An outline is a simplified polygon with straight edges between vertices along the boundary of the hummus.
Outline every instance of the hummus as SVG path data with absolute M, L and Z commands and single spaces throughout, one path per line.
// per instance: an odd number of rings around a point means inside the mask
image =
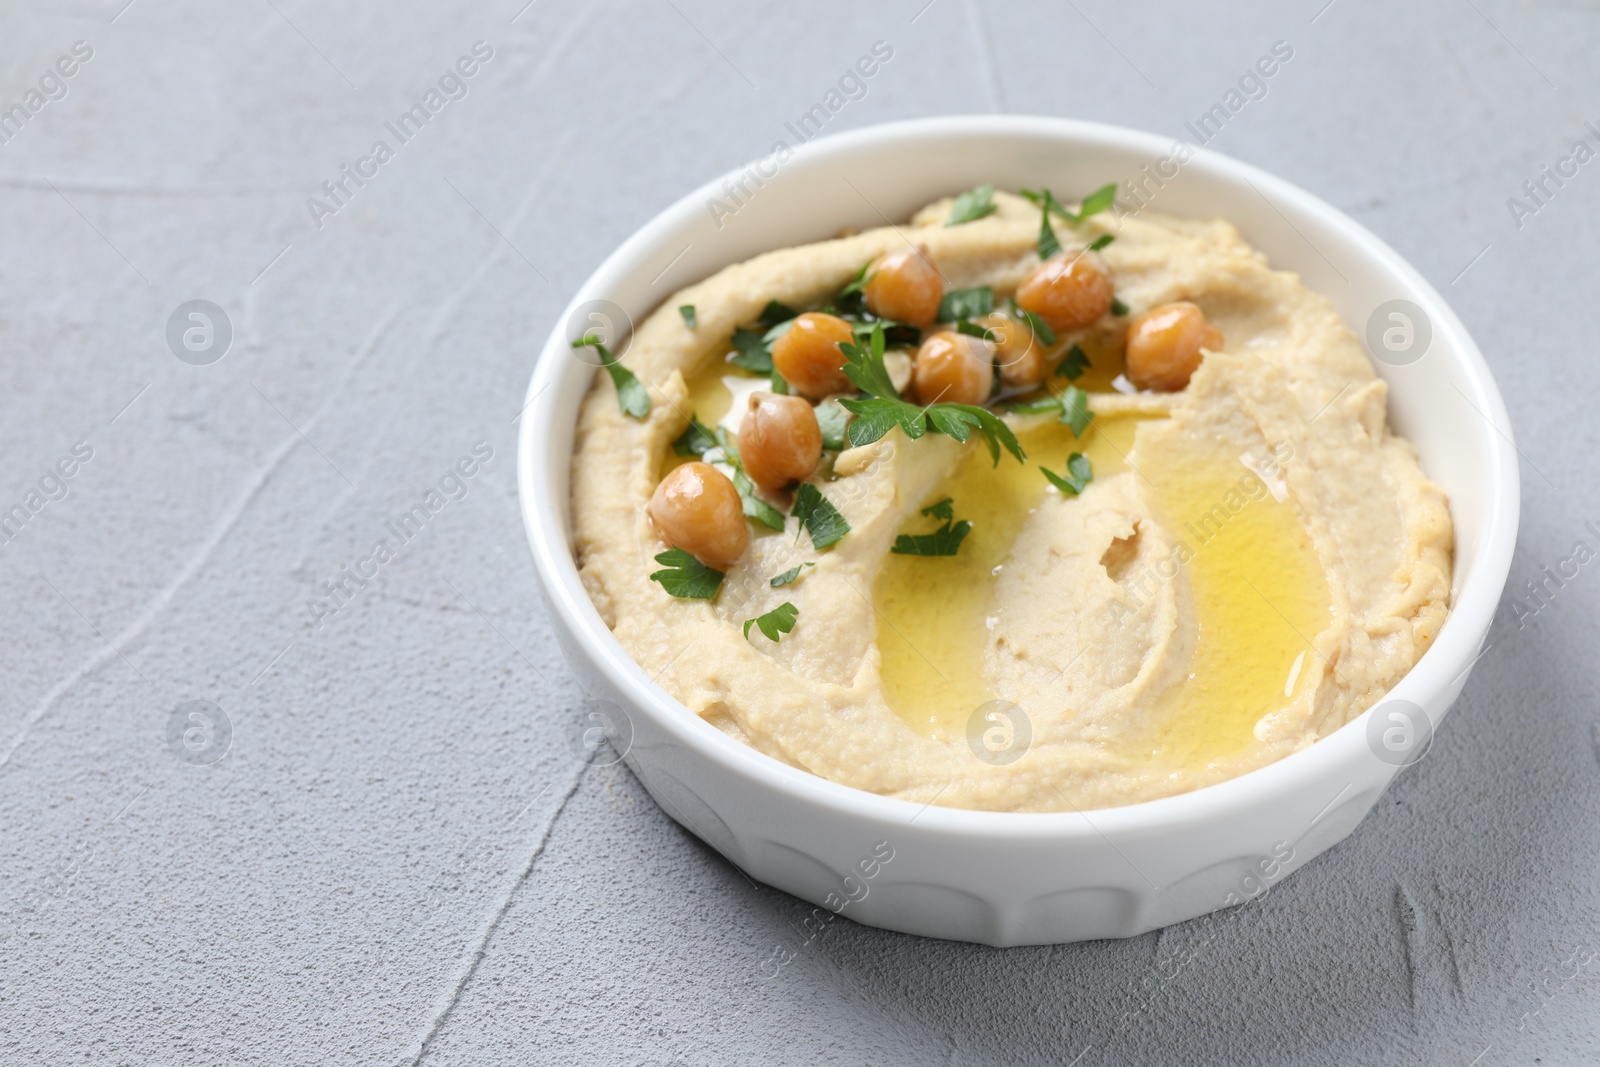
M 677 599 L 650 577 L 666 545 L 645 510 L 692 416 L 735 433 L 743 394 L 768 382 L 725 363 L 734 329 L 756 325 L 771 300 L 802 310 L 826 305 L 875 257 L 916 243 L 937 266 L 947 290 L 989 285 L 1003 301 L 1039 266 L 1040 209 L 1001 192 L 991 215 L 949 227 L 950 199 L 929 206 L 905 224 L 762 255 L 680 291 L 638 327 L 620 357 L 653 398 L 646 418 L 622 413 L 613 380 L 600 373 L 580 412 L 572 468 L 572 520 L 577 566 L 595 607 L 631 656 L 690 712 L 765 754 L 838 783 L 915 802 L 1001 811 L 1058 811 L 1114 806 L 1184 792 L 1257 768 L 1313 743 L 1373 704 L 1414 665 L 1448 611 L 1453 534 L 1445 498 L 1386 422 L 1386 386 L 1330 303 L 1248 246 L 1231 224 L 1140 213 L 1058 225 L 1064 247 L 1115 234 L 1101 255 L 1127 312 L 1058 338 L 1051 360 L 1076 343 L 1090 365 L 1072 384 L 1086 391 L 1094 420 L 1080 435 L 1052 414 L 1020 414 L 994 402 L 1027 451 L 1026 463 L 930 432 L 914 441 L 895 428 L 873 443 L 829 453 L 811 481 L 849 523 L 848 535 L 819 551 L 791 515 L 780 533 L 752 524 L 749 545 L 712 600 Z M 1122 347 L 1130 316 L 1172 301 L 1193 301 L 1224 337 L 1178 393 L 1137 392 L 1123 376 Z M 941 519 L 922 510 L 945 499 L 972 531 L 952 556 L 895 555 L 897 537 L 938 531 Z M 1093 479 L 1074 496 L 1039 471 L 1067 472 L 1069 452 L 1087 456 Z M 744 624 L 788 602 L 794 627 L 776 641 Z M 799 576 L 777 588 L 771 580 L 798 566 Z M 904 356 L 886 362 L 902 385 Z M 1069 379 L 1056 374 L 1045 388 L 1058 393 Z

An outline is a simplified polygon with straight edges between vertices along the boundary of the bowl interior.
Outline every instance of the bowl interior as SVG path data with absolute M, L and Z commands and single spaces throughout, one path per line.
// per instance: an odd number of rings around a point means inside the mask
M 1003 189 L 1050 187 L 1060 198 L 1074 198 L 1111 181 L 1136 181 L 1151 209 L 1189 217 L 1226 217 L 1278 269 L 1296 271 L 1311 288 L 1328 296 L 1346 322 L 1362 337 L 1375 308 L 1399 297 L 1420 306 L 1433 336 L 1426 353 L 1407 365 L 1375 363 L 1390 387 L 1390 422 L 1415 445 L 1425 471 L 1450 497 L 1457 538 L 1452 612 L 1433 647 L 1393 692 L 1440 716 L 1451 678 L 1470 661 L 1490 622 L 1508 569 L 1517 520 L 1517 473 L 1508 420 L 1488 368 L 1456 316 L 1422 277 L 1367 231 L 1313 196 L 1244 164 L 1155 135 L 1066 120 L 987 116 L 907 122 L 823 139 L 757 162 L 686 196 L 644 227 L 610 257 L 580 291 L 550 336 L 533 378 L 521 441 L 523 505 L 535 556 L 558 609 L 593 640 L 616 644 L 586 600 L 572 565 L 567 508 L 568 474 L 576 410 L 595 370 L 572 356 L 567 344 L 584 330 L 570 319 L 588 300 L 612 300 L 636 323 L 680 287 L 761 252 L 833 236 L 843 227 L 866 228 L 899 222 L 929 201 L 987 182 Z M 1322 750 L 1353 731 L 1348 727 L 1286 760 L 1205 790 L 1103 813 L 1152 809 L 1218 791 L 1219 796 L 1292 775 L 1294 761 L 1335 758 Z M 938 809 L 942 817 L 1029 818 Z M 785 774 L 802 774 L 747 751 Z M 899 803 L 846 790 L 880 804 Z

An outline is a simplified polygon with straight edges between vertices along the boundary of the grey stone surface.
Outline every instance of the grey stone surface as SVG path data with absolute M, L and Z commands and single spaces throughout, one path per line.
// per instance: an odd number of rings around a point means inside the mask
M 575 693 L 538 603 L 514 494 L 513 424 L 536 346 L 577 284 L 621 239 L 694 184 L 762 153 L 878 39 L 895 55 L 830 129 L 921 115 L 998 110 L 1089 117 L 1178 135 L 1279 39 L 1295 56 L 1211 143 L 1315 191 L 1384 236 L 1452 299 L 1498 373 L 1524 455 L 1524 523 L 1513 587 L 1561 559 L 1599 516 L 1595 275 L 1600 163 L 1590 163 L 1518 226 L 1506 202 L 1600 119 L 1596 5 L 1475 0 L 1185 4 L 725 4 L 696 1 L 389 3 L 14 0 L 0 7 L 0 104 L 10 107 L 81 39 L 94 53 L 0 150 L 0 505 L 20 503 L 75 446 L 93 452 L 0 550 L 4 695 L 0 702 L 0 1063 L 15 1064 L 955 1063 L 1574 1063 L 1600 1060 L 1596 605 L 1592 563 L 1533 616 L 1506 617 L 1429 757 L 1404 773 L 1352 839 L 1246 908 L 1128 941 L 1000 951 L 835 924 L 772 980 L 761 969 L 776 944 L 798 948 L 805 905 L 750 882 L 662 815 L 624 769 L 584 766 L 565 739 Z M 494 57 L 320 229 L 306 204 L 479 39 Z M 354 565 L 477 444 L 493 455 L 347 605 L 315 618 L 319 586 Z M 168 350 L 167 317 L 194 298 L 225 308 L 234 336 L 224 359 L 195 367 Z M 183 746 L 187 700 L 213 701 L 232 728 L 227 752 Z

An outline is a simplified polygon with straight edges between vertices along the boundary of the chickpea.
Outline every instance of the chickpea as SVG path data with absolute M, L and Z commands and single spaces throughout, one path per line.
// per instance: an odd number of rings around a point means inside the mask
M 823 313 L 809 312 L 798 316 L 789 330 L 774 342 L 772 352 L 774 365 L 785 380 L 802 396 L 817 399 L 852 390 L 852 385 L 842 370 L 846 357 L 838 346 L 853 339 L 851 324 L 840 318 Z
M 749 535 L 739 494 L 731 479 L 710 465 L 696 461 L 677 466 L 659 483 L 646 510 L 664 538 L 671 544 L 691 553 L 707 566 L 724 568 L 736 563 L 748 545 Z
M 1048 369 L 1044 344 L 1036 338 L 1028 323 L 997 312 L 977 320 L 977 324 L 988 328 L 995 337 L 996 362 L 1003 384 L 1009 388 L 1024 388 L 1036 386 L 1045 379 Z
M 927 325 L 936 319 L 944 292 L 942 277 L 922 248 L 906 247 L 880 257 L 869 269 L 869 280 L 862 291 L 866 305 L 874 315 L 919 326 Z
M 740 423 L 738 447 L 745 472 L 755 484 L 769 491 L 783 490 L 811 475 L 820 461 L 822 446 L 820 427 L 811 403 L 800 397 L 776 395 L 768 392 L 757 392 L 750 395 L 748 408 Z
M 939 402 L 982 404 L 990 395 L 993 383 L 993 373 L 988 343 L 978 338 L 942 330 L 923 341 L 914 361 L 911 385 L 918 402 L 924 404 Z
M 1085 328 L 1100 319 L 1111 308 L 1114 292 L 1109 275 L 1097 257 L 1090 253 L 1062 252 L 1039 266 L 1017 289 L 1015 299 L 1017 306 L 1039 315 L 1055 332 Z
M 1140 315 L 1131 322 L 1127 334 L 1125 363 L 1128 377 L 1137 387 L 1172 392 L 1184 389 L 1203 359 L 1201 349 L 1220 350 L 1224 341 L 1221 332 L 1207 322 L 1201 309 L 1191 302 L 1180 301 L 1156 307 Z

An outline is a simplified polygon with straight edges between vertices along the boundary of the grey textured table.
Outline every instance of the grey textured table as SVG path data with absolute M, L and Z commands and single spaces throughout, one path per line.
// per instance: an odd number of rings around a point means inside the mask
M 0 701 L 0 1063 L 963 1063 L 1569 1063 L 1600 1059 L 1596 565 L 1538 603 L 1507 604 L 1489 649 L 1429 756 L 1404 774 L 1351 839 L 1247 908 L 1128 941 L 1000 951 L 836 924 L 773 980 L 761 968 L 775 945 L 797 945 L 804 904 L 749 881 L 662 815 L 625 770 L 582 763 L 568 739 L 575 694 L 538 603 L 514 493 L 514 423 L 537 344 L 579 281 L 628 233 L 690 187 L 766 151 L 880 39 L 894 55 L 830 120 L 829 131 L 922 114 L 999 110 L 1087 117 L 1180 135 L 1280 39 L 1294 54 L 1210 142 L 1319 193 L 1388 239 L 1453 300 L 1498 373 L 1524 454 L 1525 512 L 1513 588 L 1599 538 L 1594 295 L 1600 162 L 1525 193 L 1580 140 L 1600 146 L 1600 13 L 1593 4 L 1459 0 L 1131 5 L 930 3 L 716 6 L 703 0 L 326 5 L 301 0 L 80 0 L 0 8 L 1 108 L 0 196 L 0 542 L 5 691 Z M 221 361 L 198 319 L 183 362 L 168 345 L 168 318 L 191 299 L 219 304 L 233 335 Z M 467 56 L 423 127 L 387 131 Z

